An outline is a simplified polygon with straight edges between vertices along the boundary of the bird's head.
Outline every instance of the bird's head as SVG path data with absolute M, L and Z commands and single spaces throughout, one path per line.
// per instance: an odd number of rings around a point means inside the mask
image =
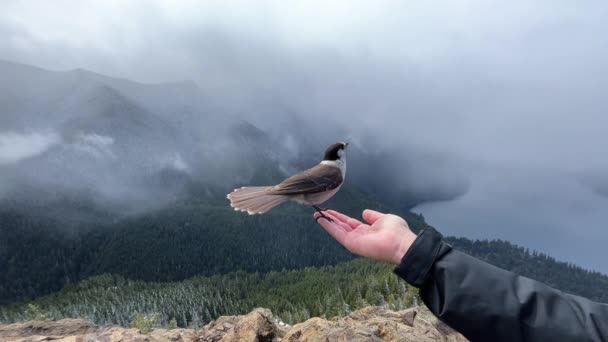
M 343 142 L 338 142 L 328 146 L 325 152 L 323 160 L 326 161 L 333 161 L 340 160 L 345 158 L 345 151 L 347 147 L 350 144 Z

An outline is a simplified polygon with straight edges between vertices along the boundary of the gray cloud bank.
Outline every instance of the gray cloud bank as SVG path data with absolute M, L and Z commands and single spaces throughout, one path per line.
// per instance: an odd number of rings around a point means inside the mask
M 0 6 L 0 58 L 61 70 L 84 68 L 105 74 L 147 82 L 195 81 L 202 90 L 205 106 L 248 120 L 278 139 L 288 153 L 310 153 L 301 146 L 319 147 L 323 143 L 344 138 L 354 141 L 361 151 L 374 151 L 376 166 L 404 171 L 382 176 L 396 183 L 399 190 L 422 193 L 433 192 L 433 202 L 415 207 L 445 233 L 480 238 L 504 238 L 598 270 L 608 271 L 603 243 L 608 240 L 607 218 L 608 161 L 606 154 L 608 67 L 608 3 L 601 1 L 574 2 L 564 1 L 518 1 L 412 2 L 312 1 L 296 4 L 277 1 L 204 3 L 185 1 L 107 2 L 97 3 L 70 1 L 48 2 L 8 1 Z M 0 163 L 14 163 L 53 144 L 52 133 L 36 130 L 0 130 Z M 103 132 L 87 132 L 98 136 L 73 138 L 87 150 L 106 156 L 107 148 L 114 148 Z M 192 169 L 188 155 L 175 156 L 169 148 L 163 161 L 185 170 Z M 181 93 L 175 91 L 149 105 L 157 108 Z M 29 142 L 17 150 L 5 149 L 16 138 Z M 439 197 L 433 188 L 446 191 Z
M 45 151 L 50 147 L 59 142 L 59 137 L 55 134 L 49 132 L 45 133 L 32 132 L 28 133 L 5 132 L 0 134 L 0 164 L 14 164 L 26 158 L 37 155 Z

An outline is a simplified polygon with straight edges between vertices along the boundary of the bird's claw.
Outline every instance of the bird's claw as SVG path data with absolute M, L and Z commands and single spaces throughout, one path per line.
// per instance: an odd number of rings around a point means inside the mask
M 315 219 L 318 223 L 318 221 L 320 218 L 324 218 L 330 222 L 334 222 L 333 219 L 327 216 L 322 212 L 329 209 L 328 208 L 324 208 L 322 209 L 317 206 L 313 206 L 313 207 L 320 215 Z

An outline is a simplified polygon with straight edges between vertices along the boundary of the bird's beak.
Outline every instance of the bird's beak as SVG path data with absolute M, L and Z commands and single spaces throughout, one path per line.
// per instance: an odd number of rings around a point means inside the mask
M 345 141 L 344 146 L 346 149 L 349 145 L 349 143 L 347 142 L 346 143 Z

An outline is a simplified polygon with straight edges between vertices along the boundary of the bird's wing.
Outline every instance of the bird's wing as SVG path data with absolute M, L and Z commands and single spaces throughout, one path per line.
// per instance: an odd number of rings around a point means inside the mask
M 273 194 L 282 195 L 295 195 L 305 193 L 316 193 L 336 189 L 343 181 L 341 170 L 337 167 L 320 164 L 312 168 L 295 174 L 274 187 L 271 191 Z

